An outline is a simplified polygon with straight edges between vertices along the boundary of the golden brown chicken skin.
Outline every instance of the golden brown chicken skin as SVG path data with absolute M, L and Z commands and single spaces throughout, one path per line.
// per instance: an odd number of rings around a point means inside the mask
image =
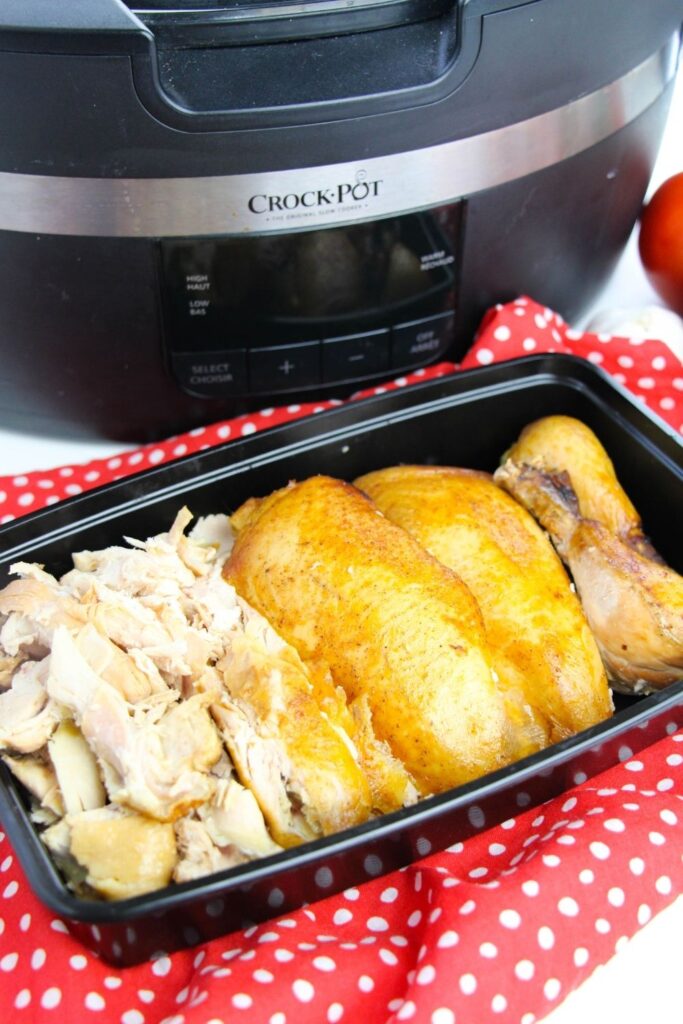
M 531 425 L 512 448 L 494 478 L 523 504 L 548 532 L 571 573 L 614 689 L 626 692 L 648 692 L 683 678 L 683 579 L 660 560 L 642 531 L 640 518 L 619 484 L 608 456 L 590 429 L 567 417 L 551 417 Z M 561 426 L 567 426 L 567 443 L 561 443 Z
M 418 798 L 418 793 L 413 780 L 403 763 L 393 755 L 388 744 L 377 736 L 373 723 L 371 709 L 364 694 L 349 703 L 342 687 L 335 684 L 328 666 L 322 662 L 314 663 L 310 661 L 306 664 L 313 687 L 313 694 L 320 710 L 337 732 L 350 738 L 361 768 L 369 786 L 373 812 L 378 814 L 387 813 L 415 803 Z
M 494 678 L 479 608 L 461 579 L 422 548 L 406 531 L 389 521 L 357 488 L 336 479 L 319 476 L 289 486 L 260 501 L 250 499 L 231 519 L 238 537 L 225 569 L 226 576 L 244 598 L 268 618 L 277 631 L 314 665 L 327 664 L 335 683 L 342 686 L 350 701 L 365 695 L 371 712 L 374 730 L 411 773 L 421 794 L 445 790 L 503 766 L 526 752 L 510 723 L 506 702 Z
M 583 517 L 598 521 L 626 544 L 645 555 L 659 560 L 643 532 L 640 516 L 618 481 L 614 467 L 605 449 L 593 431 L 578 419 L 563 415 L 555 415 L 542 418 L 527 425 L 502 461 L 509 459 L 515 463 L 531 465 L 551 473 L 568 473 Z
M 354 481 L 391 520 L 406 528 L 432 555 L 457 572 L 473 593 L 481 609 L 498 676 L 520 711 L 519 728 L 544 746 L 601 721 L 611 714 L 612 702 L 599 651 L 565 571 L 550 542 L 531 516 L 484 472 L 448 467 L 397 466 L 368 474 Z
M 262 628 L 234 638 L 218 666 L 224 682 L 224 692 L 212 707 L 214 718 L 220 727 L 241 781 L 254 793 L 276 842 L 286 847 L 361 823 L 370 817 L 371 803 L 368 782 L 350 749 L 350 744 L 321 711 L 304 667 L 295 651 L 284 645 L 275 651 L 264 641 Z

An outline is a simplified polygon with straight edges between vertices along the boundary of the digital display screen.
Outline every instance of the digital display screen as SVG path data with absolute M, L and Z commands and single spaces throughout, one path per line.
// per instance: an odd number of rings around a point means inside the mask
M 290 233 L 161 242 L 162 290 L 166 334 L 173 351 L 276 343 L 375 328 L 452 308 L 454 301 L 459 205 L 349 226 Z

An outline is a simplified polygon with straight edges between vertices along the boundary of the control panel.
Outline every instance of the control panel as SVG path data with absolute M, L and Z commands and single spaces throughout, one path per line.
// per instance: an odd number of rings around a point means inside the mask
M 435 361 L 446 353 L 453 339 L 460 203 L 443 208 L 346 227 L 275 235 L 167 240 L 160 241 L 164 341 L 169 368 L 179 385 L 192 395 L 209 398 L 311 391 L 322 386 L 364 382 L 390 373 L 411 370 Z

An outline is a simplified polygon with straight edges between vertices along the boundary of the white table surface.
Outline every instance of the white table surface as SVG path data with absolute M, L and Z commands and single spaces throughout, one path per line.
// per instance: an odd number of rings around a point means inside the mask
M 577 990 L 569 995 L 545 1020 L 549 1024 L 592 1024 L 606 1020 L 627 1024 L 642 1024 L 645 1020 L 663 1024 L 683 1024 L 683 978 L 681 974 L 681 944 L 683 937 L 683 898 L 682 894 L 673 904 L 649 923 L 607 964 L 599 969 Z M 31 435 L 0 429 L 0 475 L 18 474 L 111 455 L 127 449 L 118 442 L 65 440 Z M 641 267 L 637 250 L 637 234 L 635 229 L 614 274 L 592 308 L 582 319 L 583 324 L 602 309 L 662 305 L 649 285 Z M 667 126 L 650 186 L 650 192 L 669 175 L 683 170 L 683 71 L 678 78 Z

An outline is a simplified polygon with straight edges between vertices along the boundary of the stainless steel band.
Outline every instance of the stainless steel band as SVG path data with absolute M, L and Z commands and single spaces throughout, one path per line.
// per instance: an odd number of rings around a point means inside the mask
M 429 148 L 356 162 L 263 173 L 206 177 L 134 179 L 64 177 L 0 172 L 0 230 L 56 235 L 134 237 L 189 237 L 309 229 L 375 218 L 433 206 L 526 176 L 590 148 L 639 117 L 662 93 L 675 74 L 680 39 L 675 35 L 662 49 L 616 81 L 552 111 L 494 130 Z

